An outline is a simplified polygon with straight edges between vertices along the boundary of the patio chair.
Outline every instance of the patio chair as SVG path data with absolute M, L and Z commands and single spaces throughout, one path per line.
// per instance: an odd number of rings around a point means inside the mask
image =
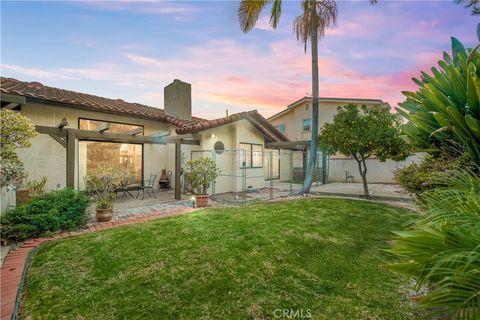
M 346 171 L 346 176 L 345 183 L 349 182 L 347 181 L 350 180 L 352 181 L 350 182 L 354 182 L 354 176 L 348 171 Z
M 142 190 L 142 201 L 144 198 L 145 194 L 145 190 L 146 190 L 148 195 L 153 197 L 156 198 L 154 191 L 155 184 L 157 177 L 157 175 L 151 174 L 149 179 L 144 181 L 142 185 L 140 186 L 139 187 L 137 195 L 137 199 L 138 198 L 140 190 Z

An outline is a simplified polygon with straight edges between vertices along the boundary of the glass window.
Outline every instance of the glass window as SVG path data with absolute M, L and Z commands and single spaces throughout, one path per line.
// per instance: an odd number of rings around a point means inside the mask
M 310 106 L 307 102 L 306 106 L 305 110 L 306 108 L 306 111 L 308 111 Z
M 144 127 L 139 125 L 134 125 L 119 123 L 109 122 L 110 126 L 110 129 L 106 132 L 115 133 L 126 133 L 133 130 Z M 83 119 L 79 119 L 79 129 L 86 130 L 94 131 L 106 121 L 97 120 Z
M 311 129 L 311 119 L 303 119 L 303 131 L 310 131 Z
M 246 143 L 240 143 L 240 149 L 245 151 L 240 153 L 241 161 L 241 168 L 261 168 L 263 165 L 263 147 L 262 145 Z
M 241 167 L 244 168 L 250 168 L 251 166 L 251 144 L 241 143 L 240 144 L 240 155 Z M 243 153 L 242 151 L 243 149 Z
M 261 168 L 263 165 L 263 146 L 261 145 L 254 145 L 256 144 L 252 145 L 252 161 L 251 161 L 253 169 L 254 168 Z
M 285 134 L 286 130 L 286 125 L 284 124 L 280 124 L 275 127 L 282 133 Z
M 109 142 L 85 141 L 79 141 L 79 176 L 81 177 L 80 181 L 83 185 L 83 177 L 87 175 L 91 170 L 103 165 L 110 165 L 124 168 L 131 179 L 130 183 L 140 183 L 142 179 L 143 167 L 143 146 L 139 144 L 117 143 Z

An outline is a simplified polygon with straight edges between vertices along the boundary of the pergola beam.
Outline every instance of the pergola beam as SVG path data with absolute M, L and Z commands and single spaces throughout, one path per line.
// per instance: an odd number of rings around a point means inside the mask
M 75 160 L 76 158 L 75 129 L 67 129 L 67 165 L 66 163 L 67 171 L 67 179 L 66 183 L 67 187 L 71 188 L 75 188 Z
M 143 127 L 140 127 L 133 129 L 127 132 L 127 134 L 135 136 L 135 135 L 140 134 L 144 132 L 144 128 Z
M 67 130 L 73 130 L 76 138 L 82 140 L 86 140 L 107 141 L 125 143 L 135 143 L 158 144 L 176 143 L 179 140 L 181 144 L 192 145 L 199 145 L 200 141 L 196 139 L 194 135 L 181 135 L 173 137 L 162 137 L 140 136 L 133 135 L 122 133 L 115 133 L 103 132 L 87 130 L 58 128 L 43 126 L 36 126 L 36 131 L 43 134 L 53 134 L 62 137 L 67 137 Z
M 3 107 L 5 109 L 9 109 L 9 110 L 13 109 L 18 106 L 20 105 L 20 104 L 12 102 L 8 104 Z
M 181 198 L 181 170 L 182 172 L 181 163 L 181 140 L 177 140 L 175 144 L 175 184 L 174 189 L 175 187 L 175 199 L 180 200 Z
M 49 134 L 50 138 L 51 137 L 61 145 L 65 148 L 67 148 L 67 144 L 66 139 L 54 134 Z
M 24 96 L 20 96 L 11 94 L 5 93 L 2 92 L 1 97 L 1 101 L 13 103 L 24 104 L 26 103 L 26 99 Z
M 304 150 L 308 148 L 310 144 L 310 141 L 287 141 L 285 142 L 274 142 L 266 143 L 264 147 L 274 149 L 295 150 Z
M 110 126 L 111 127 L 110 123 L 106 122 L 105 122 L 101 124 L 95 129 L 95 130 L 99 132 L 104 132 L 110 130 Z
M 150 136 L 155 137 L 159 137 L 170 136 L 170 131 L 157 131 L 150 135 Z

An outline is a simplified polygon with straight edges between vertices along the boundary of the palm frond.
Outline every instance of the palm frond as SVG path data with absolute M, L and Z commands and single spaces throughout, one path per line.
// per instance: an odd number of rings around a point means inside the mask
M 238 15 L 240 24 L 242 31 L 246 33 L 246 32 L 250 31 L 254 27 L 257 22 L 261 12 L 269 2 L 273 0 L 241 0 L 238 11 Z M 278 23 L 279 16 L 276 21 Z M 272 10 L 272 16 L 273 14 L 273 8 Z M 281 2 L 277 0 L 276 2 Z M 276 4 L 278 6 L 280 5 Z
M 413 277 L 417 280 L 417 287 L 427 284 L 432 286 L 432 290 L 421 300 L 422 305 L 442 313 L 448 313 L 450 319 L 478 319 L 480 315 L 480 178 L 474 170 L 458 171 L 440 173 L 434 178 L 437 188 L 425 193 L 424 197 L 425 203 L 423 207 L 425 215 L 416 222 L 412 230 L 407 231 L 395 232 L 397 236 L 394 247 L 388 251 L 405 258 L 404 262 L 387 265 L 391 271 Z
M 305 44 L 305 48 L 312 35 L 313 29 L 316 29 L 319 39 L 323 38 L 326 29 L 329 28 L 334 27 L 336 24 L 338 9 L 337 11 L 336 1 L 332 0 L 322 0 L 318 1 L 304 0 L 301 3 L 303 13 L 295 19 L 293 28 L 298 41 L 299 41 Z M 314 28 L 311 28 L 313 24 Z
M 281 13 L 281 8 L 282 0 L 274 0 L 273 3 L 271 13 L 270 22 L 271 26 L 275 29 L 278 25 L 280 19 Z

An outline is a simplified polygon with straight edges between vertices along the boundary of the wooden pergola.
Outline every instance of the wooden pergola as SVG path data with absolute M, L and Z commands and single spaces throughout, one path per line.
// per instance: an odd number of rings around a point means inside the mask
M 138 135 L 144 131 L 136 129 L 126 133 L 112 133 L 108 132 L 109 128 L 109 123 L 105 123 L 101 125 L 94 131 L 69 128 L 65 128 L 66 122 L 61 122 L 58 127 L 39 126 L 35 126 L 36 131 L 41 134 L 47 134 L 51 137 L 66 149 L 66 156 L 67 160 L 66 167 L 66 183 L 67 187 L 75 188 L 75 174 L 76 144 L 76 139 L 109 142 L 128 143 L 151 144 L 160 144 L 175 143 L 175 199 L 181 199 L 181 150 L 181 145 L 199 145 L 200 141 L 197 135 L 193 135 L 189 134 L 185 135 L 171 136 L 164 132 L 160 132 L 152 136 L 148 136 Z

